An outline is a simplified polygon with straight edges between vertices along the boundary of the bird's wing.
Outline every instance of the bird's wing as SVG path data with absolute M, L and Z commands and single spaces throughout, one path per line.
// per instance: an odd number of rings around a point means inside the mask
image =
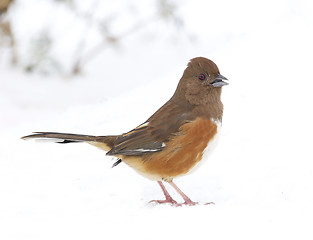
M 116 140 L 113 147 L 106 155 L 123 155 L 136 156 L 159 151 L 166 147 L 166 144 L 170 137 L 178 133 L 181 126 L 185 123 L 189 122 L 192 119 L 188 119 L 188 114 L 184 112 L 180 107 L 169 102 L 168 102 L 161 108 L 145 122 L 134 129 L 130 131 L 119 136 Z

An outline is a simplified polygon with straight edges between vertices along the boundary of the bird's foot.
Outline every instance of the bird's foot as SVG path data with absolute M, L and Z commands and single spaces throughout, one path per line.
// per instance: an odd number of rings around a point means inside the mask
M 198 202 L 194 202 L 190 200 L 187 200 L 183 203 L 175 205 L 178 206 L 183 206 L 184 205 L 189 206 L 193 206 L 201 204 Z M 215 204 L 214 202 L 207 202 L 209 203 L 204 203 L 204 205 L 208 205 Z
M 189 199 L 188 200 L 184 200 L 186 201 L 180 205 L 182 206 L 183 205 L 191 206 L 194 206 L 200 204 L 198 202 L 194 202 Z
M 166 204 L 171 204 L 173 206 L 179 206 L 179 204 L 172 198 L 168 198 L 164 200 L 152 200 L 148 203 Z
M 160 186 L 164 194 L 165 198 L 165 200 L 153 200 L 148 203 L 166 204 L 172 204 L 170 205 L 177 207 L 184 206 L 194 206 L 199 204 L 198 202 L 194 202 L 185 194 L 171 181 L 169 183 L 181 196 L 184 200 L 184 202 L 182 203 L 177 203 L 170 195 L 167 191 L 165 187 L 161 181 L 157 181 Z M 211 204 L 215 204 L 212 202 L 210 202 L 205 204 L 206 205 Z
M 186 201 L 183 203 L 177 203 L 174 199 L 170 198 L 163 200 L 151 200 L 149 203 L 165 204 L 169 204 L 176 207 L 180 207 L 185 205 L 188 206 L 194 206 L 200 204 L 197 202 L 190 201 Z

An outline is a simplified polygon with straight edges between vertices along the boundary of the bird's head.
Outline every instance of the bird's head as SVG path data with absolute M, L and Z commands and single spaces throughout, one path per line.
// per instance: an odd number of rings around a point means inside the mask
M 197 57 L 190 60 L 187 67 L 184 72 L 182 78 L 181 78 L 175 93 L 180 98 L 184 98 L 188 100 L 192 105 L 196 105 L 205 104 L 209 102 L 215 98 L 220 98 L 221 91 L 221 87 L 227 85 L 227 78 L 221 75 L 217 66 L 214 62 L 206 58 L 201 57 Z

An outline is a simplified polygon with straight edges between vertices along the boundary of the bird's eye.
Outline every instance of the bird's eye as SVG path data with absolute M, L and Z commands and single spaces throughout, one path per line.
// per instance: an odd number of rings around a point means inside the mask
M 203 80 L 205 80 L 206 76 L 203 74 L 199 74 L 198 77 L 198 79 L 202 81 Z

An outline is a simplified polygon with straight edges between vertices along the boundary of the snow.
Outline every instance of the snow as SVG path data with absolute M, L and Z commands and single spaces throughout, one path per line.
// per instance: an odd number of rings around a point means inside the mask
M 207 2 L 197 0 L 184 2 L 178 11 L 184 16 L 188 37 L 181 29 L 174 38 L 164 32 L 153 42 L 149 38 L 162 28 L 156 22 L 146 30 L 125 40 L 121 50 L 110 50 L 90 63 L 83 76 L 73 79 L 27 75 L 9 67 L 1 60 L 0 75 L 0 239 L 174 239 L 312 239 L 313 206 L 312 101 L 312 66 L 313 46 L 312 3 L 308 1 L 268 1 L 229 1 Z M 177 83 L 189 59 L 198 56 L 208 57 L 217 63 L 222 74 L 229 79 L 229 85 L 223 88 L 224 115 L 222 131 L 219 143 L 210 159 L 193 174 L 175 180 L 177 184 L 192 200 L 202 203 L 192 207 L 177 207 L 149 204 L 150 199 L 163 199 L 161 190 L 157 184 L 142 177 L 122 163 L 111 169 L 114 161 L 102 151 L 89 145 L 77 143 L 69 144 L 37 143 L 33 141 L 24 141 L 19 138 L 34 131 L 53 131 L 99 135 L 123 133 L 141 124 L 173 94 Z M 169 191 L 178 202 L 183 200 L 167 185 Z M 205 205 L 208 201 L 216 204 Z

